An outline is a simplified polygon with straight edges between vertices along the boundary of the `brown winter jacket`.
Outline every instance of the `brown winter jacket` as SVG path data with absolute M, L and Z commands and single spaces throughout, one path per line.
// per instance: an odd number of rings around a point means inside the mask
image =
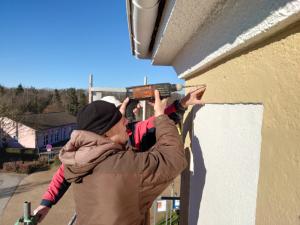
M 161 115 L 155 119 L 156 135 L 157 142 L 148 152 L 139 152 L 133 151 L 131 147 L 125 147 L 114 143 L 102 136 L 86 131 L 74 131 L 71 136 L 70 140 L 60 152 L 60 158 L 65 166 L 65 178 L 70 182 L 74 182 L 74 194 L 77 216 L 77 220 L 76 225 L 144 225 L 148 224 L 147 213 L 154 200 L 187 165 L 184 153 L 182 142 L 175 125 L 166 115 Z

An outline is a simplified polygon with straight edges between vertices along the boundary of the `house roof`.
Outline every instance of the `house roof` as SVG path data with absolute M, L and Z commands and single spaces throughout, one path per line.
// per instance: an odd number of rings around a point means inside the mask
M 70 124 L 75 124 L 76 122 L 76 117 L 69 114 L 65 112 L 56 112 L 52 113 L 34 114 L 29 114 L 21 116 L 19 120 L 17 121 L 27 126 L 37 130 L 41 130 L 58 127 Z

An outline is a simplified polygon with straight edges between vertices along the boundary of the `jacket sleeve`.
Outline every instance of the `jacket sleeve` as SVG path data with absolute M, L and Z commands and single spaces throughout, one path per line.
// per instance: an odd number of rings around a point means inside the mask
M 176 124 L 180 123 L 186 110 L 186 108 L 185 108 L 181 105 L 179 100 L 175 100 L 172 104 L 165 109 L 165 114 L 167 114 L 171 120 L 173 120 L 175 123 Z
M 155 128 L 154 123 L 155 117 L 153 116 L 143 121 L 140 121 L 136 123 L 132 132 L 133 137 L 132 140 L 132 146 L 138 148 L 136 149 L 140 149 L 142 141 L 146 137 L 149 132 L 153 132 L 154 126 Z M 154 135 L 153 136 L 154 138 Z M 149 140 L 149 137 L 148 138 Z
M 152 146 L 153 146 L 156 141 L 155 134 L 155 127 L 154 123 L 155 117 L 153 116 L 143 121 L 140 121 L 131 125 L 130 128 L 131 132 L 130 133 L 130 141 L 132 146 L 142 151 L 147 150 Z M 177 124 L 182 120 L 183 116 L 184 113 L 186 109 L 182 107 L 178 99 L 170 105 L 165 109 L 164 113 L 169 116 L 169 118 L 175 122 L 175 124 Z
M 141 142 L 144 135 L 147 134 L 148 130 L 155 128 L 154 123 L 155 118 L 156 117 L 152 116 L 143 121 L 139 121 L 133 124 L 133 126 L 130 126 L 130 127 L 132 138 L 133 143 L 132 144 L 133 146 L 139 148 Z M 175 100 L 175 102 L 167 107 L 164 112 L 167 115 L 169 115 L 177 113 L 178 109 L 176 102 Z M 182 115 L 184 113 L 183 111 Z M 177 122 L 175 121 L 174 121 L 175 123 Z
M 157 143 L 148 151 L 143 153 L 144 155 L 143 161 L 141 166 L 142 168 L 142 186 L 151 186 L 155 185 L 164 184 L 168 185 L 171 181 L 183 171 L 187 164 L 184 152 L 183 144 L 181 138 L 178 133 L 178 131 L 173 121 L 169 119 L 165 114 L 155 118 L 156 136 Z
M 64 194 L 68 189 L 70 185 L 70 183 L 66 181 L 65 177 L 64 176 L 64 168 L 63 164 L 62 164 L 54 175 L 49 185 L 47 190 L 44 194 L 42 198 L 42 200 L 40 204 L 51 208 L 53 206 L 52 205 L 56 204 L 59 200 Z

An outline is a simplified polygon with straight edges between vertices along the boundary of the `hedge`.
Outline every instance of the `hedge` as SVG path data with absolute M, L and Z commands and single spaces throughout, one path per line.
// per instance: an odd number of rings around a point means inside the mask
M 49 169 L 49 165 L 44 161 L 24 161 L 26 162 L 20 161 L 16 161 L 12 162 L 7 162 L 3 163 L 3 170 L 6 172 L 15 172 L 20 173 L 29 174 L 35 171 L 43 169 Z

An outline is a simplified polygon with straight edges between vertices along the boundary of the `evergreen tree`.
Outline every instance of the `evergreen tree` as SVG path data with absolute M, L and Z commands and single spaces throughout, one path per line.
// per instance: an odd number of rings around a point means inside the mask
M 1 85 L 0 86 L 0 95 L 6 94 L 5 93 L 5 87 Z
M 54 102 L 62 104 L 60 103 L 62 103 L 60 94 L 58 90 L 56 88 L 54 91 Z
M 23 84 L 19 84 L 16 90 L 16 95 L 20 95 L 20 94 L 24 93 L 24 89 L 22 85 Z
M 79 90 L 79 109 L 83 108 L 87 103 L 88 101 L 87 97 L 84 91 L 83 90 Z
M 74 88 L 70 88 L 68 89 L 67 90 L 67 110 L 70 114 L 75 115 L 77 114 L 79 105 L 78 100 L 76 93 L 76 89 Z

